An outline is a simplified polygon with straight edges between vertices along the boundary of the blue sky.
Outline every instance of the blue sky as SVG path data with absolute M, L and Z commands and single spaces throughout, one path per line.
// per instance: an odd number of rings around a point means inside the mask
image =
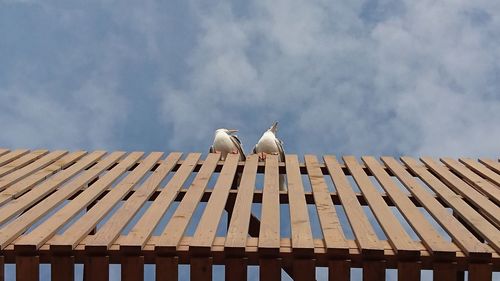
M 288 153 L 304 153 L 347 155 L 410 155 L 499 157 L 500 142 L 500 2 L 493 0 L 467 1 L 394 1 L 390 0 L 330 1 L 205 1 L 56 1 L 0 0 L 0 128 L 0 146 L 10 148 L 91 149 L 157 151 L 207 151 L 217 127 L 238 128 L 247 153 L 265 130 L 275 119 L 280 122 L 279 134 Z

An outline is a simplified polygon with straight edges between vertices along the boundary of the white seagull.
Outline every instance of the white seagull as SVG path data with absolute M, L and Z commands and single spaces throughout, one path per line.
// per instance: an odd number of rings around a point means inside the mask
M 225 160 L 228 153 L 235 154 L 240 154 L 240 160 L 245 162 L 246 158 L 244 152 L 242 148 L 242 143 L 236 135 L 232 135 L 239 131 L 235 129 L 226 129 L 223 128 L 215 130 L 215 134 L 213 144 L 210 148 L 209 153 L 221 153 L 221 160 Z
M 265 160 L 267 154 L 278 155 L 279 162 L 285 162 L 285 155 L 283 147 L 283 142 L 276 137 L 278 122 L 274 122 L 272 126 L 265 132 L 259 140 L 257 144 L 254 146 L 253 151 L 254 154 L 258 154 L 260 160 Z M 286 191 L 285 182 L 285 176 L 280 173 L 279 180 L 279 187 L 280 191 Z

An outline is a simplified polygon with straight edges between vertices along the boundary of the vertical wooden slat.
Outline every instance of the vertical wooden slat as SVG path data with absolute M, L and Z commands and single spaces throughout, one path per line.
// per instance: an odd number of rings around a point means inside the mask
M 360 250 L 367 255 L 381 257 L 383 254 L 384 248 L 381 242 L 378 238 L 368 220 L 354 192 L 340 166 L 334 156 L 325 156 L 324 159 L 328 170 L 334 182 L 343 207 L 344 207 L 346 214 L 355 235 L 357 244 Z
M 259 253 L 267 255 L 275 255 L 279 254 L 280 242 L 280 213 L 279 190 L 278 155 L 270 155 L 266 157 L 266 160 L 262 204 L 261 219 L 261 223 L 258 243 Z
M 492 264 L 490 263 L 478 264 L 480 263 L 470 263 L 468 267 L 468 280 L 471 281 L 475 281 L 492 280 Z
M 351 270 L 350 265 L 350 261 L 346 260 L 332 260 L 328 262 L 328 280 L 331 281 L 349 281 L 351 280 L 350 275 Z
M 363 281 L 385 281 L 385 262 L 380 260 L 376 261 L 367 261 L 363 263 Z
M 15 183 L 38 170 L 43 168 L 49 165 L 53 162 L 67 153 L 67 151 L 54 151 L 42 157 L 30 164 L 29 164 L 22 168 L 16 170 L 5 176 L 0 178 L 0 191 L 4 190 L 11 185 Z
M 18 255 L 16 258 L 16 281 L 35 281 L 39 280 L 39 256 L 31 256 Z
M 457 278 L 457 264 L 455 263 L 441 263 L 437 262 L 439 263 L 434 263 L 433 270 L 433 280 L 446 281 L 455 281 Z
M 48 153 L 48 150 L 37 150 L 22 156 L 5 165 L 0 167 L 0 177 L 3 177 L 8 174 L 16 170 L 21 169 L 26 166 L 40 158 Z
M 459 215 L 475 230 L 482 234 L 482 235 L 490 244 L 493 247 L 498 251 L 500 251 L 500 231 L 479 214 L 469 205 L 460 198 L 443 183 L 440 181 L 427 170 L 413 159 L 409 157 L 402 157 L 402 161 L 445 201 Z
M 121 259 L 121 281 L 138 281 L 144 279 L 144 256 L 132 256 L 124 255 Z
M 479 241 L 451 214 L 428 192 L 424 190 L 424 189 L 409 172 L 405 170 L 401 164 L 392 157 L 382 157 L 382 160 L 392 172 L 419 202 L 436 220 L 444 229 L 448 231 L 451 237 L 456 241 L 458 246 L 468 255 L 477 255 L 485 257 L 491 256 L 491 251 L 487 248 Z
M 243 258 L 236 258 L 226 257 L 225 262 L 225 281 L 246 281 L 247 279 L 247 259 Z
M 97 203 L 86 213 L 67 229 L 62 235 L 57 237 L 51 241 L 51 249 L 56 250 L 58 248 L 73 249 L 97 224 L 106 214 L 110 212 L 117 203 L 124 198 L 129 191 L 138 183 L 155 164 L 163 153 L 152 153 L 143 160 L 141 164 L 137 167 L 128 175 L 103 198 Z M 171 153 L 166 159 L 141 186 L 140 191 L 145 186 L 151 186 L 155 189 L 168 173 L 175 165 L 181 154 L 177 153 Z
M 156 280 L 159 281 L 178 281 L 178 257 L 158 256 L 157 255 L 155 259 L 156 265 Z
M 295 259 L 293 262 L 293 280 L 296 281 L 311 281 L 316 280 L 315 275 L 316 275 L 315 264 L 315 260 L 313 259 Z
M 421 267 L 421 263 L 416 261 L 411 261 L 409 262 L 398 262 L 398 268 L 397 266 L 398 276 L 398 280 L 413 281 L 419 281 L 421 275 L 420 271 Z
M 0 193 L 0 206 L 4 204 L 9 201 L 19 197 L 23 194 L 28 191 L 35 186 L 45 180 L 50 176 L 66 168 L 73 163 L 78 160 L 87 153 L 83 151 L 78 151 L 66 155 L 58 160 L 52 164 L 40 170 L 13 184 L 7 189 L 1 192 Z
M 221 154 L 210 153 L 192 183 L 181 202 L 156 243 L 156 249 L 165 250 L 175 252 L 176 248 L 184 233 L 201 198 L 210 178 L 216 167 Z
M 56 255 L 51 257 L 51 271 L 52 281 L 69 281 L 74 280 L 74 257 L 69 255 L 65 256 L 60 255 Z
M 5 260 L 4 256 L 0 256 L 0 281 L 4 281 L 5 275 L 5 263 L 4 265 Z
M 86 279 L 90 281 L 108 281 L 109 277 L 109 256 L 89 256 L 85 265 L 84 264 L 85 275 Z
M 312 189 L 314 199 L 318 215 L 323 236 L 328 254 L 333 255 L 342 256 L 348 254 L 349 247 L 343 231 L 326 183 L 317 159 L 315 155 L 305 155 L 305 163 Z M 297 165 L 295 158 L 291 157 L 287 160 L 287 172 L 288 174 L 288 169 L 297 177 L 297 168 L 292 168 Z M 291 183 L 301 182 L 300 178 L 291 179 Z
M 260 276 L 260 280 L 281 280 L 281 263 L 282 263 L 281 259 L 277 258 L 262 258 L 259 260 L 260 272 L 259 270 Z
M 190 280 L 196 281 L 198 280 L 211 281 L 212 279 L 212 257 L 191 257 L 190 262 Z M 221 155 L 216 154 L 219 156 Z

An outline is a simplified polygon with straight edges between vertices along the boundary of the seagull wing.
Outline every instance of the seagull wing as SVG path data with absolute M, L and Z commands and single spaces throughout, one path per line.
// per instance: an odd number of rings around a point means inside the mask
M 209 151 L 209 153 L 215 153 L 215 150 L 213 146 L 214 145 L 210 146 Z
M 231 140 L 238 150 L 240 155 L 241 160 L 245 161 L 246 159 L 246 157 L 242 148 L 242 146 L 241 142 L 237 136 L 235 135 L 230 135 L 230 138 Z
M 275 141 L 278 148 L 279 158 L 280 158 L 279 160 L 283 162 L 285 161 L 285 153 L 283 147 L 283 143 L 280 139 L 276 138 L 275 137 Z

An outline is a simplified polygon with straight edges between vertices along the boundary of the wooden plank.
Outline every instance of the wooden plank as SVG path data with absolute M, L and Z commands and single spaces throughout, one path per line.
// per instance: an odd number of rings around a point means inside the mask
M 2 156 L 6 154 L 10 151 L 9 149 L 1 148 L 0 149 L 0 156 Z
M 225 243 L 225 245 L 230 255 L 242 255 L 245 251 L 248 233 L 250 216 L 253 197 L 253 193 L 255 185 L 258 161 L 258 154 L 252 154 L 247 157 L 245 164 L 236 199 L 234 208 L 227 233 Z
M 239 158 L 239 155 L 235 154 L 228 154 L 218 178 L 206 207 L 206 210 L 202 215 L 193 237 L 190 247 L 191 250 L 209 252 L 216 234 L 217 228 L 226 204 L 232 182 L 235 176 L 237 166 Z
M 451 258 L 455 256 L 455 246 L 448 242 L 440 235 L 412 202 L 406 194 L 398 188 L 392 179 L 377 161 L 372 157 L 363 156 L 362 158 L 368 168 L 397 207 L 401 213 L 412 227 L 428 250 L 436 256 L 446 256 Z
M 77 161 L 87 153 L 83 151 L 78 151 L 66 155 L 52 164 L 39 171 L 36 172 L 17 182 L 12 185 L 7 189 L 1 192 L 0 193 L 0 206 L 3 205 L 9 201 L 19 197 L 32 188 L 46 179 L 50 176 L 66 168 L 70 165 Z
M 66 170 L 52 177 L 17 199 L 2 207 L 0 214 L 0 224 L 4 223 L 8 220 L 26 209 L 47 195 L 74 175 L 80 172 L 91 165 L 106 153 L 103 151 L 96 151 L 96 152 L 89 154 L 80 161 Z
M 144 159 L 141 164 L 137 167 L 128 175 L 104 197 L 100 200 L 77 221 L 73 224 L 61 235 L 52 241 L 51 245 L 51 249 L 57 251 L 62 250 L 62 251 L 74 249 L 79 242 L 96 226 L 98 222 L 108 214 L 118 202 L 124 198 L 127 194 L 146 174 L 155 164 L 161 156 L 162 152 L 153 152 Z M 165 162 L 161 164 L 143 184 L 139 191 L 145 186 L 152 186 L 157 187 L 160 183 L 167 175 L 181 155 L 180 153 L 171 153 L 167 158 Z
M 159 281 L 178 281 L 178 257 L 174 256 L 175 257 L 165 256 L 157 256 L 155 257 L 156 269 L 156 280 Z
M 11 185 L 15 183 L 38 170 L 43 168 L 49 165 L 67 153 L 67 151 L 54 151 L 40 158 L 34 162 L 7 175 L 1 178 L 0 179 L 0 191 L 2 191 Z
M 449 234 L 463 251 L 470 256 L 476 256 L 491 257 L 491 251 L 479 241 L 451 214 L 428 192 L 419 184 L 413 176 L 408 173 L 398 161 L 391 157 L 382 157 L 381 159 L 391 171 L 430 214 Z
M 56 256 L 51 256 L 51 275 L 52 281 L 70 281 L 74 280 L 74 256 Z
M 8 226 L 0 230 L 0 244 L 2 249 L 5 247 L 20 235 L 24 231 L 31 226 L 34 222 L 42 217 L 47 213 L 80 189 L 87 185 L 92 179 L 115 163 L 120 158 L 123 156 L 123 152 L 113 152 L 113 153 L 79 176 L 68 184 L 63 188 L 53 193 L 10 223 L 9 222 Z M 37 201 L 39 199 L 27 198 L 30 200 L 23 200 L 24 196 L 17 200 L 1 209 L 0 209 L 10 213 L 11 210 L 10 206 L 15 206 L 14 210 L 25 209 L 27 205 Z M 21 206 L 17 206 L 16 202 L 22 202 Z M 24 209 L 20 207 L 24 205 Z M 29 204 L 25 201 L 29 201 Z
M 354 179 L 367 201 L 374 215 L 387 236 L 391 245 L 396 251 L 398 255 L 403 258 L 417 258 L 420 254 L 420 252 L 411 238 L 404 229 L 398 220 L 394 215 L 371 182 L 369 178 L 358 163 L 354 156 L 345 156 L 343 159 L 348 169 L 351 173 Z
M 316 276 L 315 259 L 295 259 L 293 263 L 293 280 L 296 281 L 311 281 L 316 280 Z
M 433 278 L 433 280 L 446 281 L 455 281 L 457 278 L 457 267 L 456 263 L 434 263 Z
M 445 183 L 448 187 L 469 200 L 474 205 L 476 210 L 482 213 L 494 224 L 498 227 L 500 225 L 500 221 L 498 218 L 498 214 L 500 214 L 500 208 L 491 201 L 486 197 L 475 189 L 471 187 L 444 167 L 427 157 L 423 157 L 421 160 L 433 171 L 441 181 Z M 453 192 L 449 191 L 448 194 L 453 195 Z M 496 199 L 500 202 L 500 197 Z
M 91 203 L 118 178 L 138 161 L 144 153 L 142 152 L 132 152 L 117 165 L 113 167 L 110 171 L 101 177 L 97 181 L 87 188 L 76 198 L 67 204 L 36 228 L 29 233 L 23 236 L 15 242 L 15 246 L 28 245 L 34 245 L 38 249 L 48 240 L 62 227 L 82 210 Z
M 258 244 L 259 252 L 265 255 L 278 255 L 280 246 L 280 213 L 279 190 L 278 155 L 270 155 L 266 157 L 265 163 L 266 162 L 264 178 L 263 197 L 262 201 L 261 222 Z
M 182 186 L 191 174 L 200 156 L 200 153 L 192 153 L 187 156 L 186 160 L 181 167 L 172 177 L 165 187 L 162 188 L 161 192 L 155 200 L 128 234 L 123 242 L 122 241 L 123 250 L 140 250 L 152 234 L 155 228 L 167 210 Z M 149 197 L 155 187 L 151 189 L 146 190 Z M 159 181 L 156 185 L 160 185 Z M 131 197 L 128 201 L 134 198 Z
M 350 265 L 350 261 L 346 260 L 330 260 L 328 263 L 328 280 L 331 281 L 349 281 L 351 280 L 350 275 L 351 269 Z
M 17 149 L 1 156 L 0 157 L 0 168 L 8 163 L 9 163 L 25 155 L 30 151 L 26 149 Z
M 191 257 L 190 262 L 190 280 L 199 281 L 197 280 L 211 281 L 212 279 L 212 268 L 213 258 L 211 257 Z
M 247 259 L 245 258 L 233 258 L 229 257 L 225 259 L 225 281 L 246 281 L 247 279 Z
M 419 281 L 421 276 L 421 264 L 420 262 L 412 261 L 406 261 L 408 262 L 402 261 L 404 262 L 398 262 L 397 268 L 398 274 L 398 280 L 413 281 Z
M 309 216 L 300 172 L 298 159 L 297 155 L 286 155 L 285 159 L 286 165 L 286 171 L 288 187 L 289 206 L 290 214 L 291 237 L 293 252 L 299 255 L 312 255 L 314 252 L 314 245 L 313 238 Z
M 348 245 L 337 214 L 329 193 L 328 188 L 318 162 L 316 156 L 312 155 L 305 155 L 305 163 L 314 198 L 315 206 L 316 207 L 320 224 L 327 251 L 330 255 L 340 255 L 340 256 L 348 254 Z M 291 156 L 290 157 L 290 161 L 287 160 L 287 170 L 289 164 L 292 174 L 297 159 Z M 301 183 L 301 179 L 297 178 L 291 181 Z
M 381 242 L 376 235 L 365 214 L 341 168 L 334 156 L 324 156 L 325 163 L 334 183 L 347 216 L 356 238 L 356 242 L 361 252 L 369 255 L 382 256 L 384 251 Z
M 476 173 L 492 182 L 498 186 L 496 187 L 500 187 L 500 170 L 495 173 L 492 168 L 491 170 L 483 164 L 480 163 L 470 158 L 460 158 L 459 161 L 467 167 L 472 170 Z M 479 184 L 479 182 L 475 180 L 474 179 L 473 184 Z M 480 183 L 483 183 L 482 179 Z
M 498 204 L 500 204 L 500 174 L 495 173 L 479 163 L 469 158 L 461 158 L 460 160 L 463 164 L 449 158 L 441 159 L 447 166 L 451 168 L 457 173 L 463 177 L 469 184 L 475 187 L 484 194 L 488 196 L 492 200 Z M 493 184 L 489 182 L 490 180 Z M 483 177 L 487 179 L 481 178 Z M 496 184 L 497 186 L 493 185 Z
M 39 280 L 39 256 L 32 256 L 16 255 L 16 281 L 35 281 Z
M 20 169 L 42 157 L 43 156 L 48 153 L 48 150 L 37 150 L 22 156 L 7 164 L 0 167 L 0 177 L 3 177 L 13 171 Z
M 109 256 L 89 256 L 84 266 L 85 274 L 85 279 L 91 281 L 109 281 Z
M 468 280 L 471 281 L 475 281 L 492 280 L 492 264 L 490 263 L 478 264 L 480 263 L 470 263 L 468 267 Z
M 204 163 L 200 170 L 194 179 L 185 196 L 179 205 L 168 223 L 160 236 L 156 246 L 156 250 L 175 252 L 177 246 L 184 234 L 187 227 L 207 185 L 209 180 L 217 165 L 217 163 L 220 157 L 220 154 L 210 153 Z M 174 198 L 173 195 L 168 202 L 172 202 Z M 180 186 L 178 186 L 177 193 L 180 188 Z M 204 211 L 212 211 L 206 209 Z
M 4 256 L 0 256 L 0 281 L 4 281 L 5 279 L 5 260 Z
M 379 260 L 375 261 L 367 261 L 363 262 L 363 281 L 385 281 L 385 261 Z
M 278 258 L 261 258 L 259 261 L 260 268 L 259 270 L 260 280 L 281 280 L 281 266 L 282 260 Z
M 491 246 L 500 252 L 500 233 L 496 227 L 494 226 L 478 213 L 469 205 L 460 198 L 458 198 L 454 192 L 448 188 L 445 184 L 440 181 L 427 170 L 420 165 L 413 159 L 409 157 L 402 157 L 402 161 L 445 201 L 451 208 L 475 230 L 481 234 L 483 238 L 489 242 Z
M 492 170 L 500 174 L 500 162 L 493 160 L 485 158 L 480 158 L 479 161 L 480 162 Z
M 144 256 L 132 256 L 124 255 L 121 259 L 121 281 L 136 281 L 144 279 Z

